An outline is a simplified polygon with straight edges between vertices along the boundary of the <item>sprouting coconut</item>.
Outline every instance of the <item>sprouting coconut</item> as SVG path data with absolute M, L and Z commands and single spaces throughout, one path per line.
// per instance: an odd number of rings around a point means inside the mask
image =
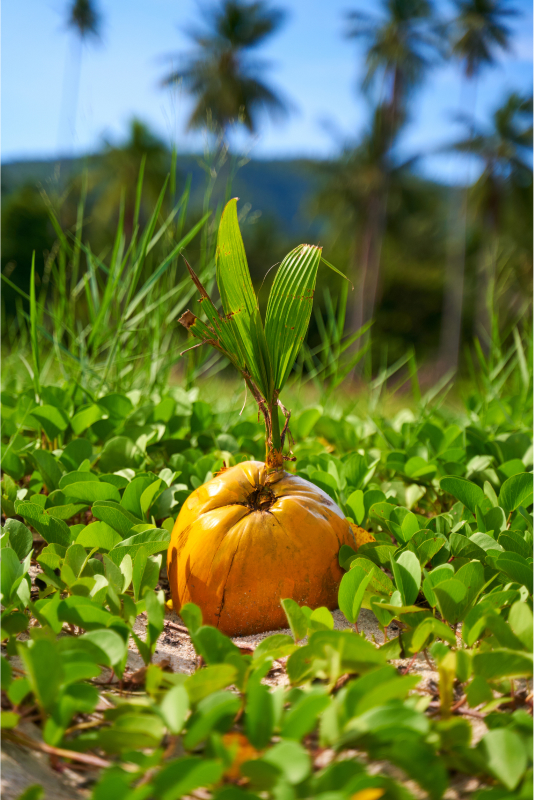
M 243 635 L 281 628 L 287 624 L 280 598 L 291 598 L 303 606 L 335 608 L 342 574 L 337 555 L 343 543 L 355 548 L 373 539 L 371 534 L 350 524 L 333 500 L 317 486 L 284 470 L 284 460 L 295 460 L 283 451 L 291 417 L 278 398 L 289 376 L 309 324 L 317 272 L 322 252 L 320 247 L 302 244 L 289 253 L 279 267 L 270 293 L 264 326 L 253 287 L 237 219 L 236 198 L 226 205 L 219 228 L 217 247 L 217 278 L 224 314 L 220 314 L 189 264 L 191 276 L 200 293 L 207 323 L 188 310 L 179 321 L 197 338 L 221 351 L 239 371 L 264 418 L 266 431 L 266 462 L 248 461 L 224 470 L 192 493 L 182 507 L 172 533 L 167 562 L 169 579 L 175 611 L 192 601 L 202 609 L 204 623 L 213 625 L 228 635 Z M 286 419 L 280 430 L 279 408 Z

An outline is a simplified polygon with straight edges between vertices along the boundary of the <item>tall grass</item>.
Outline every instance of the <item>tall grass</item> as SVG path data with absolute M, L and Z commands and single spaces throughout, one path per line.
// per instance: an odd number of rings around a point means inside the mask
M 180 255 L 189 247 L 194 247 L 196 266 L 203 281 L 209 286 L 215 274 L 215 236 L 221 212 L 221 207 L 211 208 L 213 189 L 226 155 L 219 146 L 216 154 L 205 157 L 207 179 L 203 207 L 186 231 L 185 220 L 190 215 L 190 179 L 177 197 L 175 182 L 176 157 L 172 159 L 171 170 L 149 219 L 142 225 L 139 219 L 145 166 L 142 160 L 137 181 L 133 224 L 126 227 L 124 195 L 121 201 L 113 244 L 108 255 L 93 253 L 84 231 L 87 179 L 82 182 L 75 228 L 71 231 L 62 229 L 57 209 L 48 196 L 44 195 L 57 239 L 45 262 L 41 289 L 37 292 L 34 253 L 29 296 L 2 274 L 2 279 L 18 292 L 16 313 L 5 334 L 4 384 L 20 381 L 20 364 L 24 365 L 31 376 L 37 395 L 41 383 L 50 378 L 73 379 L 82 388 L 99 393 L 106 391 L 128 391 L 135 388 L 151 391 L 165 387 L 185 345 L 185 336 L 177 321 L 196 293 Z M 185 381 L 191 385 L 205 369 L 215 367 L 217 360 L 211 354 L 194 352 L 184 363 Z M 170 211 L 163 213 L 164 204 L 170 200 Z
M 151 214 L 143 225 L 140 220 L 144 165 L 142 161 L 136 186 L 133 225 L 126 225 L 124 196 L 120 205 L 114 239 L 108 253 L 94 254 L 85 234 L 86 220 L 87 176 L 82 181 L 74 229 L 65 231 L 60 224 L 58 210 L 50 198 L 46 198 L 57 239 L 46 259 L 40 289 L 36 285 L 35 255 L 32 264 L 29 296 L 2 274 L 2 279 L 18 292 L 15 314 L 4 335 L 3 385 L 20 389 L 30 379 L 37 397 L 42 384 L 64 378 L 97 395 L 107 392 L 140 389 L 145 393 L 164 390 L 178 364 L 182 383 L 189 389 L 203 374 L 212 377 L 227 364 L 220 354 L 202 346 L 181 355 L 190 345 L 177 319 L 197 295 L 180 255 L 189 248 L 194 252 L 193 262 L 201 280 L 210 292 L 214 284 L 216 235 L 224 202 L 230 197 L 233 177 L 246 159 L 232 158 L 223 198 L 214 203 L 214 188 L 229 154 L 221 140 L 212 148 L 207 147 L 201 163 L 207 175 L 203 203 L 190 227 L 190 179 L 178 193 L 176 185 L 176 151 L 172 153 L 171 170 Z M 344 331 L 350 286 L 344 280 L 336 296 L 326 288 L 322 304 L 316 304 L 315 315 L 319 341 L 315 345 L 303 344 L 288 389 L 293 396 L 310 397 L 310 389 L 322 406 L 332 403 L 357 367 L 369 414 L 373 414 L 381 401 L 409 391 L 411 402 L 422 410 L 444 400 L 455 376 L 451 373 L 423 389 L 413 349 L 390 365 L 385 349 L 378 364 L 372 361 L 370 322 L 354 333 Z M 496 406 L 516 422 L 527 419 L 532 389 L 532 330 L 528 321 L 503 331 L 494 311 L 492 342 L 487 354 L 476 340 L 466 351 L 468 376 L 457 383 L 474 418 L 491 416 Z M 504 390 L 515 402 L 501 400 Z

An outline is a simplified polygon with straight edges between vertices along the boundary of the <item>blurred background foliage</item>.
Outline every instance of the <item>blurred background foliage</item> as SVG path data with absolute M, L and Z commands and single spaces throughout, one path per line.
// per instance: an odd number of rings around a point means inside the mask
M 429 381 L 467 364 L 465 352 L 476 336 L 483 352 L 490 352 L 492 340 L 505 341 L 516 326 L 529 328 L 532 288 L 532 98 L 511 92 L 484 127 L 463 106 L 459 107 L 464 134 L 449 150 L 471 156 L 463 184 L 452 187 L 420 177 L 415 156 L 406 162 L 399 157 L 398 140 L 409 121 L 414 95 L 444 60 L 456 61 L 466 84 L 474 90 L 481 71 L 493 68 L 498 52 L 510 47 L 509 18 L 517 11 L 506 0 L 458 0 L 447 18 L 427 0 L 384 0 L 379 4 L 365 3 L 342 19 L 344 35 L 364 45 L 365 77 L 357 90 L 368 99 L 368 124 L 359 139 L 341 142 L 338 157 L 326 160 L 261 160 L 228 145 L 231 131 L 240 128 L 256 133 L 268 114 L 276 121 L 292 111 L 287 99 L 270 84 L 269 67 L 257 56 L 265 39 L 274 36 L 285 20 L 285 10 L 262 1 L 220 0 L 199 13 L 199 27 L 190 32 L 192 51 L 178 55 L 174 71 L 161 75 L 162 86 L 178 84 L 195 99 L 188 126 L 205 130 L 205 152 L 197 156 L 170 150 L 145 121 L 132 119 L 127 137 L 120 143 L 104 142 L 101 151 L 85 157 L 6 163 L 2 171 L 2 345 L 12 350 L 28 337 L 26 329 L 32 254 L 34 250 L 37 291 L 43 308 L 61 291 L 69 303 L 75 291 L 80 326 L 92 318 L 82 292 L 90 255 L 109 266 L 120 223 L 125 248 L 150 220 L 168 172 L 170 176 L 157 218 L 163 231 L 141 267 L 146 281 L 179 240 L 209 210 L 212 218 L 187 245 L 185 252 L 192 264 L 214 275 L 213 230 L 222 203 L 231 196 L 240 196 L 241 223 L 252 275 L 258 291 L 270 267 L 301 241 L 321 242 L 327 259 L 350 276 L 355 288 L 348 293 L 344 323 L 347 336 L 374 319 L 371 330 L 351 347 L 370 346 L 354 377 L 368 376 L 413 351 Z M 79 48 L 69 69 L 80 72 L 83 46 L 98 38 L 106 10 L 87 0 L 75 0 L 68 5 L 65 23 Z M 320 316 L 311 321 L 310 348 L 322 341 L 320 317 L 328 319 L 328 297 L 338 298 L 342 284 L 323 273 L 316 296 Z M 166 343 L 184 340 L 178 324 L 169 320 Z M 173 262 L 173 280 L 181 280 L 186 273 L 178 253 Z M 180 197 L 182 201 L 168 226 L 163 225 Z M 78 83 L 70 115 L 76 117 Z M 95 279 L 104 285 L 107 279 L 102 269 Z M 77 236 L 83 244 L 69 251 Z M 142 193 L 136 193 L 141 170 Z M 172 367 L 181 370 L 178 357 Z

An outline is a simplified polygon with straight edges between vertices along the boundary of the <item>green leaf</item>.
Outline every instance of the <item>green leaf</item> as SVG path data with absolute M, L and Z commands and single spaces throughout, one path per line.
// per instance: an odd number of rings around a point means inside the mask
M 8 518 L 1 531 L 7 533 L 7 542 L 2 541 L 2 546 L 8 546 L 14 550 L 19 561 L 23 561 L 32 549 L 33 543 L 33 538 L 31 533 L 27 527 L 21 522 L 13 518 Z
M 18 651 L 23 663 L 33 692 L 40 706 L 49 713 L 53 712 L 58 700 L 58 695 L 63 678 L 63 669 L 62 660 L 55 642 L 45 639 L 39 639 L 18 645 Z
M 283 739 L 289 739 L 299 741 L 316 727 L 319 715 L 327 708 L 330 702 L 329 696 L 321 689 L 316 689 L 300 697 L 285 714 L 282 723 L 280 734 Z
M 225 768 L 220 761 L 210 759 L 191 756 L 192 757 L 174 759 L 159 771 L 151 783 L 153 787 L 153 796 L 163 800 L 177 800 L 190 795 L 197 789 L 201 788 L 205 789 L 219 783 Z
M 80 504 L 70 503 L 64 505 L 48 507 L 46 510 L 47 514 L 57 519 L 64 520 L 68 520 L 80 513 L 88 508 L 87 504 Z
M 2 441 L 0 447 L 2 470 L 14 480 L 21 480 L 24 476 L 25 472 L 24 463 L 9 445 L 5 445 Z
M 79 435 L 96 422 L 104 418 L 107 418 L 107 415 L 103 409 L 97 404 L 92 404 L 77 412 L 71 420 L 71 426 L 75 434 Z
M 246 365 L 251 376 L 265 398 L 270 402 L 273 394 L 273 374 L 266 337 L 260 315 L 257 299 L 252 285 L 237 216 L 237 199 L 232 199 L 226 205 L 220 220 L 217 242 L 217 282 L 226 319 L 223 324 L 230 328 L 239 352 L 242 363 Z
M 23 574 L 23 568 L 16 552 L 10 548 L 3 548 L 0 552 L 1 556 L 0 564 L 1 576 L 0 584 L 2 593 L 3 606 L 7 606 L 15 592 L 18 585 Z
M 61 600 L 58 606 L 58 618 L 63 621 L 76 626 L 81 627 L 88 631 L 92 631 L 101 628 L 105 628 L 113 619 L 112 615 L 106 610 L 93 602 L 92 598 L 80 596 L 71 596 Z
M 99 483 L 99 477 L 91 471 L 80 471 L 76 470 L 62 476 L 59 482 L 59 489 L 63 489 L 69 485 L 81 482 L 88 482 Z
M 339 565 L 345 570 L 349 570 L 351 561 L 357 558 L 357 553 L 353 548 L 348 545 L 343 544 L 340 548 L 338 556 Z
M 98 519 L 106 523 L 119 533 L 122 537 L 126 537 L 133 527 L 143 521 L 130 512 L 120 504 L 112 501 L 98 501 L 92 505 L 92 514 Z
M 433 534 L 428 529 L 417 531 L 410 539 L 410 547 L 415 549 L 416 554 L 419 561 L 422 566 L 426 565 L 442 548 L 447 542 L 446 538 L 441 534 Z
M 0 658 L 0 660 L 1 689 L 7 692 L 9 688 L 12 681 L 12 669 L 10 664 L 8 660 L 2 655 Z
M 334 476 L 323 471 L 318 471 L 311 472 L 310 479 L 311 481 L 328 495 L 336 502 L 339 489 L 338 484 Z
M 527 507 L 532 504 L 533 490 L 533 477 L 532 473 L 521 473 L 512 476 L 505 481 L 502 486 L 499 495 L 499 503 L 508 515 L 520 506 Z
M 368 542 L 362 545 L 358 549 L 358 556 L 368 559 L 380 567 L 389 568 L 391 555 L 397 550 L 397 546 L 392 544 L 388 544 L 384 542 L 381 541 L 377 542 Z M 354 560 L 354 556 L 351 560 Z
M 512 605 L 509 614 L 508 621 L 513 632 L 517 636 L 528 651 L 532 653 L 533 645 L 533 615 L 532 611 L 526 603 L 521 602 L 517 602 Z
M 404 518 L 401 523 L 402 539 L 403 542 L 408 542 L 420 529 L 420 524 L 415 514 L 409 512 Z
M 372 575 L 361 568 L 350 569 L 342 578 L 339 590 L 338 597 L 339 608 L 350 623 L 355 623 L 358 617 L 363 599 L 364 594 L 371 579 Z
M 372 671 L 350 683 L 345 700 L 345 712 L 348 718 L 356 717 L 376 707 L 395 699 L 404 699 L 410 691 L 414 689 L 420 681 L 420 676 L 410 675 L 399 677 L 389 665 Z
M 33 784 L 24 790 L 17 800 L 42 800 L 45 791 L 43 787 L 39 784 Z
M 268 686 L 262 685 L 261 681 L 269 670 L 271 664 L 265 663 L 261 668 L 257 669 L 248 681 L 245 711 L 245 731 L 248 739 L 255 748 L 263 749 L 269 744 L 274 728 L 274 709 L 273 698 Z
M 98 657 L 98 663 L 116 668 L 123 662 L 126 655 L 127 649 L 127 645 L 124 639 L 114 630 L 107 628 L 98 627 L 79 637 L 79 641 L 84 645 L 88 643 L 93 651 L 97 647 Z
M 482 532 L 480 533 L 476 533 L 469 537 L 469 541 L 477 547 L 486 552 L 493 550 L 502 551 L 502 546 L 487 534 Z M 477 557 L 476 554 L 471 551 L 470 555 Z M 452 537 L 454 534 L 451 534 L 451 539 Z
M 90 504 L 97 501 L 110 500 L 118 502 L 121 500 L 119 492 L 115 487 L 108 483 L 89 481 L 81 481 L 65 486 L 62 490 L 66 498 Z
M 479 676 L 475 676 L 467 688 L 466 693 L 468 703 L 471 708 L 473 708 L 483 703 L 487 703 L 493 700 L 493 692 L 487 681 Z
M 69 527 L 63 521 L 52 517 L 43 509 L 35 503 L 17 502 L 16 507 L 17 513 L 23 517 L 27 521 L 38 531 L 48 544 L 59 544 L 68 547 L 71 542 Z
M 166 529 L 153 528 L 148 530 L 135 534 L 126 539 L 116 542 L 116 548 L 127 548 L 126 552 L 130 553 L 133 560 L 141 546 L 149 556 L 159 552 L 167 550 L 170 540 L 170 534 Z
M 184 747 L 189 751 L 204 741 L 215 726 L 222 726 L 228 728 L 240 707 L 241 703 L 239 698 L 226 691 L 218 691 L 212 692 L 210 689 L 210 693 L 199 702 L 196 710 L 188 722 L 188 728 L 183 740 Z M 228 665 L 220 665 L 215 668 L 221 675 L 226 670 L 233 669 Z M 185 685 L 187 689 L 192 679 L 201 680 L 195 676 L 203 673 L 197 673 L 188 678 Z
M 501 552 L 493 562 L 495 567 L 503 572 L 509 577 L 511 581 L 519 583 L 526 586 L 531 594 L 533 590 L 533 568 L 531 563 L 517 553 L 513 552 Z
M 528 766 L 527 757 L 523 743 L 517 733 L 506 728 L 502 727 L 487 732 L 480 743 L 480 747 L 486 758 L 487 766 L 492 775 L 510 791 L 514 790 L 518 785 Z
M 306 409 L 299 414 L 292 426 L 295 436 L 300 440 L 307 438 L 324 412 L 322 407 L 314 407 Z
M 32 459 L 35 463 L 37 469 L 40 473 L 49 492 L 59 488 L 59 483 L 63 473 L 59 465 L 57 460 L 51 452 L 44 450 L 35 450 L 32 455 Z
M 135 469 L 139 467 L 143 459 L 143 455 L 141 451 L 131 439 L 125 436 L 117 436 L 107 441 L 104 446 L 99 461 L 100 470 L 104 473 L 112 473 L 123 469 L 130 468 Z
M 20 719 L 20 715 L 13 712 L 6 711 L 2 710 L 0 714 L 0 729 L 8 729 L 16 727 Z
M 171 688 L 165 695 L 159 706 L 160 712 L 168 729 L 172 734 L 177 735 L 181 733 L 189 711 L 189 696 L 184 686 L 177 685 Z
M 484 574 L 484 569 L 482 565 L 479 561 L 472 561 L 460 568 L 455 575 L 455 579 L 463 583 L 467 590 L 467 596 L 466 600 L 468 606 L 472 604 L 481 590 L 485 583 Z
M 295 601 L 289 598 L 280 600 L 288 621 L 289 625 L 293 634 L 295 641 L 299 641 L 307 636 L 308 624 L 307 620 L 301 609 Z
M 454 624 L 463 619 L 468 606 L 468 590 L 464 583 L 455 578 L 451 578 L 440 583 L 433 588 L 441 614 L 449 623 Z
M 68 470 L 77 470 L 82 463 L 86 460 L 90 460 L 92 455 L 92 445 L 86 438 L 75 438 L 65 448 L 60 456 L 60 460 Z
M 198 630 L 203 624 L 202 613 L 199 607 L 192 603 L 188 603 L 180 609 L 180 615 L 191 635 L 193 637 Z
M 476 484 L 468 480 L 454 476 L 448 476 L 441 479 L 440 484 L 442 490 L 447 492 L 461 502 L 474 514 L 477 504 L 484 508 L 484 502 L 486 499 L 483 490 Z
M 105 409 L 111 417 L 119 419 L 125 419 L 135 410 L 131 400 L 126 395 L 117 393 L 111 393 L 98 399 L 98 404 Z
M 395 579 L 395 583 L 401 595 L 403 605 L 408 606 L 413 604 L 417 598 L 421 584 L 421 567 L 417 556 L 409 550 L 406 550 L 395 560 L 391 554 L 391 566 Z
M 56 407 L 51 405 L 43 405 L 32 409 L 32 416 L 36 418 L 42 426 L 49 440 L 51 441 L 59 436 L 62 432 L 66 430 L 69 424 L 68 419 L 64 413 Z
M 334 620 L 330 611 L 325 607 L 320 607 L 313 610 L 308 618 L 308 623 L 309 631 L 320 630 L 332 630 L 334 627 Z
M 213 694 L 233 684 L 237 675 L 237 671 L 235 666 L 231 664 L 220 663 L 215 665 L 209 666 L 202 670 L 195 673 L 188 677 L 184 684 L 191 702 L 194 705 Z
M 280 391 L 285 385 L 307 332 L 312 309 L 317 272 L 321 257 L 322 248 L 311 245 L 300 245 L 286 256 L 278 269 L 269 296 L 265 324 L 265 334 L 272 361 L 275 391 Z
M 357 489 L 349 496 L 345 504 L 351 513 L 355 521 L 358 525 L 362 525 L 365 520 L 366 512 L 364 502 L 364 494 L 361 489 Z
M 404 471 L 406 475 L 416 481 L 428 481 L 437 471 L 437 467 L 433 464 L 429 464 L 426 460 L 419 456 L 414 456 L 408 460 L 404 466 Z
M 351 569 L 361 568 L 366 572 L 371 574 L 371 579 L 367 591 L 382 595 L 390 596 L 396 588 L 390 578 L 375 564 L 367 559 L 359 557 L 351 562 Z
M 238 647 L 226 636 L 219 630 L 211 626 L 201 626 L 192 636 L 194 645 L 196 650 L 204 659 L 209 664 L 220 664 L 226 661 L 229 655 L 240 655 Z
M 288 783 L 295 785 L 301 783 L 309 774 L 311 770 L 311 760 L 309 755 L 305 748 L 296 742 L 290 741 L 284 741 L 276 744 L 267 751 L 263 758 L 264 761 L 279 769 Z
M 95 745 L 109 753 L 119 753 L 128 750 L 132 750 L 157 747 L 163 735 L 163 724 L 161 719 L 155 715 L 128 713 L 124 713 L 117 718 L 111 727 L 100 729 Z
M 274 634 L 261 641 L 255 649 L 252 658 L 254 662 L 260 664 L 265 658 L 278 659 L 287 656 L 294 652 L 296 646 L 292 637 L 285 634 Z
M 533 668 L 533 664 L 532 655 L 523 652 L 503 648 L 490 651 L 474 653 L 473 658 L 473 669 L 475 674 L 491 681 L 506 678 L 524 677 L 528 678 L 532 676 Z
M 493 532 L 496 539 L 500 532 L 506 528 L 506 517 L 502 508 L 498 507 L 491 508 L 484 516 L 484 519 L 486 528 L 486 532 Z
M 150 484 L 143 492 L 140 498 L 140 507 L 143 514 L 143 520 L 147 517 L 150 508 L 159 490 L 163 483 L 162 479 L 158 479 Z
M 418 652 L 423 648 L 428 646 L 428 641 L 429 637 L 437 637 L 449 642 L 452 646 L 456 645 L 456 638 L 454 634 L 446 624 L 435 618 L 431 617 L 423 620 L 414 631 L 411 642 L 411 648 L 414 652 Z
M 532 547 L 528 545 L 522 535 L 516 531 L 510 530 L 500 534 L 498 538 L 498 543 L 503 547 L 505 551 L 514 552 L 527 559 L 532 556 Z
M 154 483 L 154 476 L 150 474 L 143 474 L 135 477 L 128 485 L 125 489 L 121 501 L 122 507 L 141 520 L 146 520 L 146 517 L 141 507 L 141 498 L 145 490 Z
M 91 523 L 83 528 L 76 538 L 76 543 L 88 548 L 96 548 L 107 551 L 111 550 L 118 544 L 122 542 L 120 535 L 104 522 L 100 521 Z

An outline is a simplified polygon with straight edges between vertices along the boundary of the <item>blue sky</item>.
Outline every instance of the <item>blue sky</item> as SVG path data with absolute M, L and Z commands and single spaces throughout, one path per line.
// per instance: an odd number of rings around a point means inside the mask
M 133 115 L 148 123 L 166 142 L 176 141 L 179 151 L 194 151 L 202 148 L 202 135 L 184 133 L 191 100 L 159 88 L 159 81 L 172 64 L 172 54 L 187 52 L 190 45 L 183 29 L 200 19 L 197 0 L 98 0 L 103 19 L 102 42 L 84 48 L 76 124 L 72 126 L 73 62 L 72 36 L 63 23 L 67 3 L 63 0 L 4 0 L 2 11 L 2 157 L 3 161 L 97 151 L 105 138 L 120 142 Z M 250 149 L 254 157 L 332 156 L 338 151 L 340 141 L 359 134 L 368 121 L 368 105 L 357 88 L 364 68 L 361 47 L 343 37 L 345 13 L 351 9 L 371 11 L 378 5 L 374 0 L 280 0 L 277 4 L 289 11 L 284 29 L 266 43 L 259 54 L 270 62 L 269 80 L 290 100 L 296 110 L 283 124 L 265 123 L 255 141 L 240 136 L 234 144 Z M 454 118 L 460 108 L 461 78 L 457 65 L 449 64 L 433 70 L 413 101 L 411 117 L 403 135 L 400 154 L 431 153 L 460 134 Z M 515 0 L 521 16 L 511 22 L 515 35 L 511 52 L 498 55 L 497 67 L 484 71 L 479 81 L 476 104 L 477 117 L 484 122 L 511 89 L 530 93 L 532 86 L 532 4 L 527 0 Z M 465 173 L 456 157 L 428 155 L 420 165 L 427 176 L 453 182 Z M 450 7 L 447 0 L 437 3 L 445 13 Z

